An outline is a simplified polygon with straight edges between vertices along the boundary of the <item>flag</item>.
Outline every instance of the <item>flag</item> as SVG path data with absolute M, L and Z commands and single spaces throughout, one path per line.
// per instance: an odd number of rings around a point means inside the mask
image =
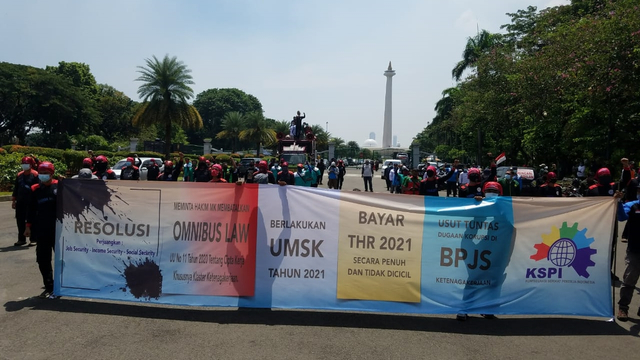
M 505 161 L 506 161 L 506 156 L 504 152 L 503 152 L 495 159 L 496 165 L 501 163 Z

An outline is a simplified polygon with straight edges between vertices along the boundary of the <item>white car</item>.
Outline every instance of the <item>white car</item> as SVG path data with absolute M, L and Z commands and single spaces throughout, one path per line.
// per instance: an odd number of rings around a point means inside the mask
M 163 161 L 159 158 L 142 157 L 140 158 L 135 158 L 135 166 L 139 167 L 140 175 L 140 180 L 147 180 L 147 169 L 150 163 L 151 159 L 154 159 L 154 161 L 160 168 L 160 172 L 164 171 L 164 166 Z M 123 166 L 124 167 L 127 160 L 128 159 L 124 158 L 117 162 L 111 169 L 116 174 L 116 178 L 120 180 L 120 176 L 121 172 Z
M 390 160 L 385 160 L 381 168 L 381 179 L 385 179 L 384 173 L 385 175 L 385 169 L 390 166 L 393 166 L 393 164 L 397 164 L 402 165 L 402 161 L 397 159 L 394 159 Z

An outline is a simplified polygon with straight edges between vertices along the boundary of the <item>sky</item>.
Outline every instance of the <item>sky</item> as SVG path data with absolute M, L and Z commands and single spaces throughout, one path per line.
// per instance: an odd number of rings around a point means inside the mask
M 335 137 L 361 144 L 374 132 L 378 143 L 382 142 L 386 78 L 383 74 L 390 60 L 396 73 L 393 79 L 393 132 L 401 146 L 408 146 L 412 140 L 435 116 L 434 105 L 442 96 L 441 91 L 456 84 L 451 78 L 451 70 L 460 59 L 468 37 L 476 35 L 478 28 L 499 33 L 500 26 L 509 22 L 507 14 L 531 5 L 543 8 L 567 4 L 570 0 L 402 0 L 390 1 L 368 0 L 173 0 L 116 0 L 104 1 L 82 0 L 0 0 L 0 61 L 41 67 L 74 61 L 88 64 L 98 83 L 107 83 L 138 101 L 137 67 L 144 65 L 146 58 L 175 56 L 192 70 L 194 96 L 210 88 L 237 88 L 257 97 L 262 104 L 265 117 L 289 121 L 298 109 L 306 114 L 308 123 L 321 125 Z

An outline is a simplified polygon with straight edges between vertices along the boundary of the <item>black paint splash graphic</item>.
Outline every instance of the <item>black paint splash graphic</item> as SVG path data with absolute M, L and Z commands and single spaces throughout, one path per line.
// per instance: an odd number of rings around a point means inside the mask
M 136 299 L 142 298 L 146 300 L 154 299 L 158 299 L 162 292 L 162 275 L 159 266 L 152 260 L 145 258 L 145 260 L 136 261 L 127 263 L 123 262 L 125 266 L 124 270 L 122 274 L 126 281 L 126 287 L 121 289 L 125 292 L 128 287 L 130 292 Z
M 65 179 L 61 182 L 64 193 L 62 211 L 58 211 L 59 221 L 62 221 L 64 216 L 68 215 L 79 220 L 85 210 L 91 211 L 91 206 L 102 212 L 103 218 L 107 218 L 104 213 L 105 208 L 109 208 L 115 215 L 115 213 L 111 205 L 113 191 L 109 189 L 103 180 L 89 180 Z M 58 206 L 62 206 L 61 201 Z

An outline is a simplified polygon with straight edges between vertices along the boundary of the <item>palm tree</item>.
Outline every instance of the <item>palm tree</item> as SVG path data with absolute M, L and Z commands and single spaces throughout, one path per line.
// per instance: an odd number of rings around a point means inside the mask
M 316 137 L 316 147 L 318 151 L 324 150 L 323 151 L 328 149 L 328 144 L 330 137 L 330 133 L 327 132 L 322 126 L 318 125 L 313 125 L 312 124 L 311 129 L 313 133 Z
M 330 141 L 334 143 L 336 147 L 336 148 L 345 144 L 345 143 L 344 139 L 337 137 L 339 138 L 335 138 L 335 136 L 333 139 L 332 137 Z
M 223 130 L 216 135 L 216 139 L 230 139 L 232 143 L 232 153 L 235 153 L 236 149 L 236 145 L 242 131 L 245 127 L 245 117 L 239 112 L 229 112 L 225 114 L 222 120 L 222 126 Z
M 284 137 L 290 133 L 290 125 L 291 121 L 283 120 L 279 120 L 281 121 L 276 121 L 273 129 L 276 133 L 282 133 Z
M 178 61 L 176 57 L 170 58 L 167 54 L 160 62 L 154 55 L 152 59 L 145 59 L 146 67 L 138 66 L 140 75 L 136 80 L 144 83 L 138 88 L 138 93 L 143 102 L 132 121 L 134 126 L 157 124 L 165 127 L 165 156 L 170 157 L 172 124 L 194 128 L 200 128 L 204 125 L 202 119 L 196 108 L 189 104 L 188 100 L 193 97 L 193 91 L 188 85 L 194 84 L 190 71 L 183 62 Z
M 487 51 L 495 45 L 499 43 L 500 39 L 500 34 L 490 34 L 487 30 L 483 30 L 474 37 L 469 37 L 465 48 L 462 54 L 462 60 L 456 64 L 452 71 L 452 76 L 456 81 L 460 80 L 465 70 L 476 67 L 478 61 L 483 54 L 487 53 Z
M 256 156 L 259 156 L 260 149 L 262 143 L 268 145 L 276 141 L 276 132 L 272 129 L 268 128 L 267 124 L 261 112 L 253 112 L 245 115 L 246 121 L 245 119 L 246 128 L 240 132 L 239 137 L 242 140 L 256 143 L 257 147 Z

